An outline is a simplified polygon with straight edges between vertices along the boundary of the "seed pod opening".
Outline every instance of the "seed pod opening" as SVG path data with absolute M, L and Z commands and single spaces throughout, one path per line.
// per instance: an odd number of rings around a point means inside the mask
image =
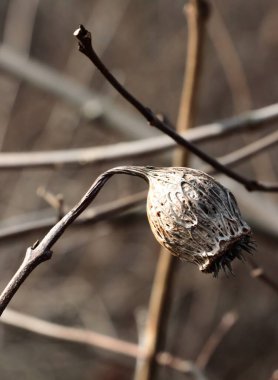
M 254 244 L 250 227 L 242 218 L 235 198 L 231 192 L 204 172 L 188 168 L 163 168 L 145 167 L 145 174 L 149 181 L 149 190 L 147 204 L 147 214 L 152 231 L 159 243 L 181 259 L 197 264 L 201 271 L 217 275 L 220 269 L 231 272 L 231 262 L 236 258 L 243 260 L 242 249 L 252 254 Z

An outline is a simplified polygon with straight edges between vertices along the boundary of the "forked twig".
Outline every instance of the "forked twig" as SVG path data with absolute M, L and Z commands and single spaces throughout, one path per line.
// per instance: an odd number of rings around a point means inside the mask
M 231 178 L 245 186 L 248 191 L 257 191 L 274 192 L 278 191 L 278 185 L 268 185 L 252 180 L 247 179 L 230 169 L 222 165 L 212 157 L 204 152 L 174 131 L 169 124 L 162 120 L 156 115 L 150 109 L 146 107 L 136 98 L 123 87 L 106 67 L 95 52 L 92 46 L 91 36 L 90 32 L 86 30 L 84 26 L 82 25 L 73 33 L 79 42 L 79 50 L 91 60 L 93 64 L 97 67 L 104 76 L 119 93 L 147 120 L 150 125 L 155 127 L 175 140 L 180 145 L 186 148 L 216 169 Z

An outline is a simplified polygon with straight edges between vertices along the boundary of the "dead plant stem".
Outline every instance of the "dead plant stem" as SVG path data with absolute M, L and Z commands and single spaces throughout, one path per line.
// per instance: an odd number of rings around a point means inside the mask
M 161 332 L 166 329 L 166 309 L 170 304 L 170 296 L 174 273 L 174 258 L 165 248 L 161 248 L 153 283 L 150 297 L 147 320 L 143 338 L 143 349 L 146 354 L 144 358 L 138 361 L 135 376 L 135 380 L 148 380 L 153 379 L 155 368 L 155 359 L 162 336 Z M 177 123 L 177 132 L 180 133 L 186 132 L 192 125 L 193 119 L 193 112 L 196 100 L 198 78 L 200 74 L 201 60 L 201 51 L 203 39 L 204 24 L 205 20 L 201 3 L 197 0 L 192 0 L 184 7 L 188 25 L 188 41 L 184 79 Z M 175 153 L 173 160 L 174 166 L 187 166 L 187 150 L 179 148 Z

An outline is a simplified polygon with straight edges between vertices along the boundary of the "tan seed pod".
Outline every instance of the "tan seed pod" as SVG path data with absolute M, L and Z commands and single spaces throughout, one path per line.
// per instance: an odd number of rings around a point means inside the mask
M 254 244 L 250 227 L 242 218 L 235 198 L 231 192 L 210 176 L 201 171 L 189 168 L 175 167 L 160 168 L 156 167 L 130 167 L 130 169 L 148 180 L 149 184 L 149 189 L 147 203 L 147 213 L 150 225 L 153 233 L 159 243 L 181 259 L 197 264 L 201 271 L 213 273 L 216 277 L 220 269 L 227 270 L 232 273 L 231 262 L 234 258 L 243 259 L 242 248 L 251 254 L 254 248 Z

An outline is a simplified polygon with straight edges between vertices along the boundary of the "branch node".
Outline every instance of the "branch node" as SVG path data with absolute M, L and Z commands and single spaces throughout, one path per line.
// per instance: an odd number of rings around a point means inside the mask
M 46 249 L 43 255 L 42 261 L 45 261 L 50 260 L 53 254 L 53 251 L 49 249 Z
M 28 263 L 32 263 L 31 262 L 35 263 L 35 266 L 38 265 L 38 264 L 48 260 L 51 259 L 53 253 L 54 252 L 49 249 L 42 249 L 38 248 L 39 246 L 39 241 L 36 241 L 33 246 L 27 248 L 25 259 L 24 261 Z

